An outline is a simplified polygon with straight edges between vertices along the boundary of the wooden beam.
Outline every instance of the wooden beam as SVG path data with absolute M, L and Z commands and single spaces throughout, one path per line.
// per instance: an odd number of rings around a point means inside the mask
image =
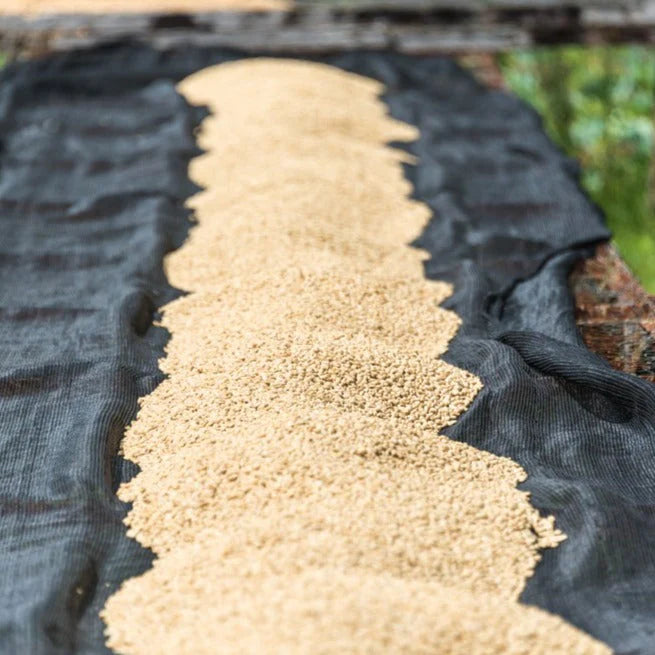
M 146 41 L 158 47 L 185 44 L 225 46 L 268 52 L 315 53 L 367 48 L 392 50 L 409 53 L 450 53 L 495 51 L 553 43 L 655 42 L 655 0 L 459 0 L 297 0 L 291 10 L 270 12 L 211 12 L 182 14 L 146 13 L 29 15 L 0 15 L 0 47 L 35 51 L 68 49 L 124 38 Z

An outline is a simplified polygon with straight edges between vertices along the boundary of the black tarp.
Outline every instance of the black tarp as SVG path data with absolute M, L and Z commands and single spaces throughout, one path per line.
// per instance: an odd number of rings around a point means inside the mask
M 119 582 L 148 568 L 152 555 L 127 538 L 121 520 L 126 508 L 114 498 L 117 485 L 134 474 L 134 466 L 116 456 L 119 439 L 141 397 L 162 379 L 156 364 L 168 335 L 150 324 L 158 308 L 177 293 L 167 285 L 160 265 L 164 252 L 181 244 L 190 223 L 182 202 L 192 191 L 185 164 L 196 153 L 193 132 L 204 112 L 190 108 L 175 91 L 174 82 L 204 66 L 239 57 L 239 53 L 191 48 L 165 52 L 122 44 L 11 66 L 0 79 L 0 216 L 2 228 L 0 295 L 0 649 L 0 653 L 106 653 L 98 611 Z M 429 204 L 436 216 L 416 243 L 430 252 L 426 275 L 455 283 L 455 294 L 447 302 L 465 321 L 446 359 L 481 376 L 486 386 L 448 435 L 518 461 L 530 474 L 524 485 L 541 511 L 554 514 L 568 538 L 558 549 L 548 550 L 521 598 L 559 614 L 624 653 L 655 653 L 655 387 L 616 371 L 585 348 L 576 329 L 566 277 L 571 264 L 608 236 L 600 216 L 577 186 L 577 170 L 545 137 L 537 116 L 514 97 L 481 87 L 449 60 L 361 52 L 322 58 L 325 62 L 381 80 L 388 88 L 384 97 L 393 116 L 420 127 L 421 138 L 407 148 L 420 157 L 418 166 L 406 168 L 417 198 Z

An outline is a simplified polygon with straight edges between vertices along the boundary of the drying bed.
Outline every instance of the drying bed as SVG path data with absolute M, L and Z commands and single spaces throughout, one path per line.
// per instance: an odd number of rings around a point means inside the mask
M 586 349 L 576 330 L 567 277 L 570 266 L 608 236 L 601 218 L 577 186 L 575 167 L 545 138 L 537 116 L 515 98 L 481 86 L 449 60 L 362 52 L 311 61 L 244 59 L 236 52 L 195 49 L 161 52 L 144 47 L 119 45 L 12 66 L 0 84 L 0 207 L 5 225 L 2 295 L 2 549 L 3 555 L 2 648 L 9 652 L 104 653 L 106 634 L 117 652 L 145 652 L 133 637 L 157 610 L 152 587 L 198 611 L 159 622 L 172 629 L 157 642 L 162 653 L 194 638 L 253 648 L 253 625 L 272 643 L 305 652 L 314 639 L 348 634 L 370 648 L 402 652 L 443 644 L 503 652 L 531 634 L 533 652 L 607 652 L 597 639 L 618 652 L 651 653 L 653 456 L 655 394 L 651 384 L 613 370 Z M 462 618 L 481 605 L 489 610 L 451 635 L 452 621 L 435 622 L 444 598 L 456 598 Z M 193 624 L 201 610 L 218 611 L 218 590 L 234 610 L 215 618 L 223 632 Z M 251 603 L 254 584 L 271 602 Z M 268 615 L 267 607 L 291 617 L 287 625 Z M 295 625 L 315 626 L 294 642 Z M 337 598 L 353 613 L 339 615 Z

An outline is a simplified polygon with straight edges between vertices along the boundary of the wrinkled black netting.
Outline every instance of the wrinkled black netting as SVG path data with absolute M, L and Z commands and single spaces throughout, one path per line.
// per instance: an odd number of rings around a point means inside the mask
M 174 89 L 174 82 L 204 66 L 239 57 L 237 53 L 197 49 L 157 52 L 144 46 L 117 45 L 14 66 L 0 79 L 0 214 L 3 230 L 0 288 L 0 453 L 0 653 L 104 653 L 100 609 L 117 584 L 149 567 L 151 554 L 126 538 L 121 519 L 126 509 L 113 496 L 117 485 L 134 474 L 134 467 L 116 456 L 117 444 L 141 397 L 162 379 L 156 363 L 168 335 L 150 323 L 158 308 L 177 293 L 167 285 L 161 266 L 162 253 L 181 244 L 190 223 L 182 202 L 192 191 L 185 164 L 196 152 L 192 133 L 204 112 L 190 108 Z M 455 294 L 447 302 L 465 321 L 446 359 L 479 375 L 486 385 L 466 414 L 448 432 L 451 437 L 517 460 L 530 474 L 525 485 L 539 509 L 553 514 L 570 538 L 558 548 L 546 552 L 522 599 L 559 614 L 613 646 L 618 653 L 655 653 L 655 424 L 655 387 L 616 371 L 585 349 L 575 328 L 567 275 L 570 265 L 608 235 L 600 217 L 576 185 L 576 168 L 548 142 L 534 113 L 513 97 L 483 88 L 448 60 L 355 52 L 321 60 L 382 81 L 387 87 L 385 99 L 393 116 L 418 126 L 422 137 L 408 148 L 420 158 L 418 166 L 406 168 L 417 198 L 430 204 L 436 216 L 415 244 L 430 252 L 426 275 L 454 282 Z
M 0 382 L 0 653 L 7 655 L 105 653 L 99 612 L 109 592 L 125 579 L 148 568 L 152 556 L 124 535 L 124 508 L 113 495 L 117 485 L 134 471 L 115 454 L 126 423 L 135 415 L 138 397 L 150 392 L 161 378 L 156 361 L 162 354 L 167 334 L 151 325 L 154 309 L 175 296 L 162 274 L 162 254 L 182 243 L 190 223 L 181 203 L 194 190 L 186 175 L 187 160 L 197 152 L 191 126 L 201 117 L 190 110 L 169 81 L 130 72 L 105 81 L 99 59 L 87 67 L 82 56 L 11 68 L 0 81 Z

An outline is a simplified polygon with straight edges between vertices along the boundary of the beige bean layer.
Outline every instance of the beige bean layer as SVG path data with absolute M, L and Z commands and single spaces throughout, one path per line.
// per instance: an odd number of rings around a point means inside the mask
M 516 598 L 538 560 L 540 547 L 554 547 L 563 538 L 550 519 L 542 519 L 515 485 L 526 476 L 517 464 L 438 435 L 464 411 L 481 387 L 479 379 L 439 359 L 459 326 L 458 316 L 437 306 L 452 292 L 447 285 L 423 279 L 420 252 L 406 246 L 430 217 L 426 207 L 407 198 L 411 190 L 400 165 L 408 157 L 385 143 L 416 138 L 416 129 L 390 119 L 379 96 L 384 89 L 376 82 L 318 64 L 260 59 L 226 64 L 198 72 L 179 87 L 191 102 L 209 104 L 215 114 L 205 121 L 199 143 L 207 152 L 192 163 L 190 176 L 205 189 L 190 201 L 199 221 L 185 246 L 166 260 L 169 280 L 191 293 L 165 307 L 164 323 L 172 335 L 162 367 L 169 377 L 143 403 L 123 442 L 124 454 L 139 464 L 143 471 L 120 491 L 122 499 L 135 503 L 128 517 L 129 533 L 160 556 L 151 571 L 125 584 L 104 610 L 110 646 L 127 655 L 417 653 L 599 653 L 607 650 L 558 618 L 519 604 Z

